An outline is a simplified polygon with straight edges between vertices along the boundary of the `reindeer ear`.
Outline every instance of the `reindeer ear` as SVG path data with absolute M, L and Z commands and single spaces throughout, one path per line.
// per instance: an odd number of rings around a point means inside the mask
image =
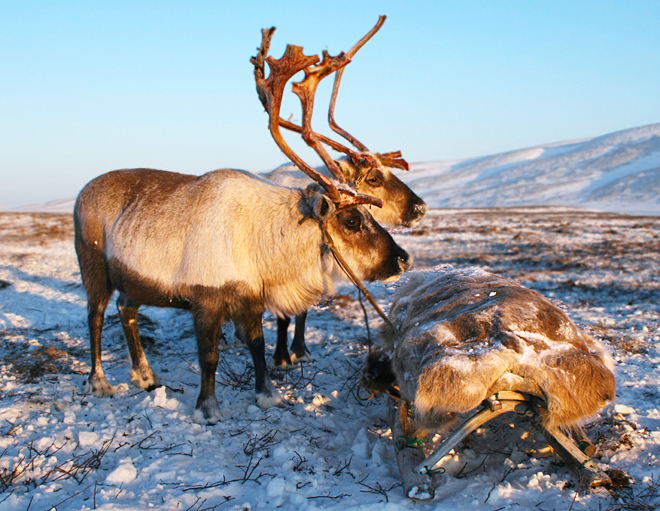
M 344 157 L 340 159 L 335 161 L 338 165 L 344 176 L 349 183 L 353 183 L 357 180 L 359 176 L 359 172 L 357 168 L 346 160 Z
M 324 221 L 335 213 L 335 205 L 325 194 L 321 193 L 316 193 L 313 199 L 313 206 L 314 216 L 319 220 Z

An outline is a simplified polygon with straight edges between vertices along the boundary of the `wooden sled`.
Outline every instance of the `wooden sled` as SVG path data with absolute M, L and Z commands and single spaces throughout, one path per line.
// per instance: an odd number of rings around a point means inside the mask
M 390 421 L 397 459 L 402 481 L 403 492 L 406 496 L 415 500 L 428 500 L 433 499 L 440 475 L 443 471 L 439 466 L 442 459 L 452 451 L 469 434 L 496 417 L 509 412 L 513 412 L 539 419 L 534 422 L 554 451 L 577 477 L 582 487 L 595 487 L 612 483 L 609 476 L 600 469 L 591 458 L 596 449 L 580 429 L 576 435 L 578 441 L 558 428 L 543 426 L 540 420 L 545 406 L 544 400 L 537 395 L 507 390 L 498 392 L 489 398 L 450 435 L 444 439 L 433 453 L 426 457 L 421 447 L 421 439 L 427 432 L 415 431 L 414 422 L 408 418 L 409 403 L 402 399 L 400 401 L 390 400 Z

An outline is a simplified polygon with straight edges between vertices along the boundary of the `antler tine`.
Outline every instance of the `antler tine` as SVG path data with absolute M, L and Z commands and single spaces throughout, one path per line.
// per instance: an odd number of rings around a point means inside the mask
M 254 74 L 259 98 L 269 115 L 269 129 L 276 143 L 288 158 L 324 188 L 332 200 L 336 202 L 340 201 L 340 192 L 331 181 L 317 172 L 294 153 L 283 138 L 279 130 L 280 110 L 285 85 L 294 75 L 319 61 L 319 56 L 304 56 L 301 47 L 288 44 L 282 58 L 277 60 L 267 56 L 275 26 L 270 29 L 262 29 L 262 43 L 256 56 L 250 59 L 255 68 Z M 269 78 L 265 79 L 264 61 L 268 63 L 270 70 Z
M 332 57 L 325 51 L 323 53 L 323 61 L 318 65 L 312 68 L 305 69 L 305 78 L 300 82 L 293 83 L 292 88 L 293 92 L 298 96 L 301 102 L 303 112 L 302 135 L 305 142 L 317 152 L 325 164 L 335 177 L 341 183 L 346 183 L 345 177 L 337 165 L 320 143 L 319 139 L 311 127 L 311 121 L 313 112 L 315 95 L 317 87 L 321 80 L 349 63 L 350 59 L 342 52 L 338 56 Z
M 337 71 L 335 79 L 328 116 L 329 123 L 332 129 L 353 144 L 359 150 L 363 152 L 368 152 L 367 147 L 347 132 L 338 126 L 334 118 L 334 109 L 337 95 L 343 73 L 343 68 Z M 407 161 L 401 157 L 401 152 L 397 151 L 383 154 L 377 153 L 374 155 L 383 166 L 397 168 L 408 171 L 410 166 Z M 371 38 L 381 27 L 386 20 L 386 16 L 382 15 L 375 26 L 359 41 L 351 48 L 347 54 L 352 58 Z M 353 152 L 344 152 L 351 157 L 353 161 L 359 165 L 363 163 L 370 165 L 371 163 L 370 158 L 365 158 L 366 155 L 359 156 Z
M 398 168 L 404 170 L 409 171 L 409 165 L 407 161 L 401 157 L 402 155 L 400 150 L 395 152 L 385 153 L 384 154 L 376 153 L 377 158 L 380 160 L 383 165 L 387 167 Z
M 257 81 L 265 79 L 265 72 L 264 65 L 269 50 L 271 38 L 275 30 L 275 26 L 269 29 L 262 29 L 262 44 L 256 57 L 252 57 L 251 61 L 255 68 L 255 78 Z M 316 137 L 323 143 L 331 147 L 336 151 L 341 152 L 350 156 L 354 156 L 355 152 L 341 144 L 321 134 L 315 132 Z M 303 128 L 295 124 L 280 117 L 279 121 L 279 125 L 284 128 L 302 134 Z M 258 96 L 266 111 L 268 111 L 268 101 L 265 95 L 261 89 L 257 87 Z
M 333 88 L 328 115 L 328 121 L 331 129 L 347 140 L 361 151 L 368 151 L 367 147 L 347 132 L 338 126 L 334 119 L 334 109 L 337 95 L 343 72 L 343 68 L 337 71 Z M 386 19 L 386 15 L 381 15 L 376 25 L 357 43 L 351 49 L 347 54 L 351 59 L 357 51 L 381 28 Z
M 350 156 L 353 158 L 357 157 L 357 153 L 341 144 L 319 133 L 313 132 L 319 141 L 329 146 L 335 150 L 342 153 Z M 280 118 L 279 125 L 282 127 L 301 134 L 303 133 L 303 128 L 300 126 L 287 120 Z
M 272 27 L 269 29 L 262 29 L 262 44 L 258 49 L 258 53 L 256 57 L 251 57 L 250 61 L 254 66 L 255 80 L 257 84 L 257 92 L 260 100 L 266 111 L 269 111 L 267 97 L 263 90 L 259 87 L 259 83 L 263 82 L 265 78 L 265 63 L 270 47 L 272 36 L 276 29 L 276 27 Z

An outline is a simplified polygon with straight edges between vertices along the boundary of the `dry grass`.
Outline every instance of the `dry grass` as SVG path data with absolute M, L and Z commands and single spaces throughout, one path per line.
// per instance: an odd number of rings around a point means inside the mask
M 32 243 L 36 242 L 43 245 L 52 240 L 65 240 L 69 239 L 73 242 L 73 218 L 71 214 L 48 213 L 0 213 L 0 241 L 5 242 L 27 242 Z
M 92 449 L 81 452 L 76 450 L 62 462 L 45 470 L 44 466 L 68 443 L 68 439 L 58 446 L 54 442 L 44 449 L 36 448 L 33 441 L 19 450 L 18 455 L 14 457 L 9 457 L 6 450 L 0 454 L 0 461 L 5 466 L 0 469 L 0 493 L 10 492 L 19 487 L 34 489 L 49 482 L 73 479 L 81 485 L 90 473 L 100 467 L 102 460 L 114 441 L 113 438 L 105 441 L 100 449 Z M 11 424 L 13 431 L 16 425 Z M 6 462 L 3 458 L 7 458 Z
M 46 375 L 61 374 L 84 374 L 85 372 L 79 362 L 79 358 L 66 351 L 52 347 L 41 346 L 27 354 L 19 349 L 16 353 L 8 355 L 4 360 L 5 363 L 11 364 L 13 371 L 21 383 L 33 383 L 37 382 Z
M 615 503 L 607 507 L 605 511 L 618 511 L 622 510 L 631 511 L 650 511 L 660 508 L 660 477 L 651 477 L 650 481 L 643 485 L 636 485 L 632 484 L 632 480 L 623 472 L 612 471 L 607 473 L 613 480 L 613 485 L 609 490 Z

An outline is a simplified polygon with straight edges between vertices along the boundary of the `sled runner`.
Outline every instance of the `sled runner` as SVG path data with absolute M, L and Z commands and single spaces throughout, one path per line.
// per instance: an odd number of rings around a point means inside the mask
M 530 394 L 513 391 L 500 391 L 483 402 L 473 413 L 468 415 L 456 430 L 444 439 L 430 455 L 425 456 L 421 444 L 427 430 L 417 431 L 408 413 L 411 404 L 404 400 L 390 400 L 390 423 L 404 494 L 414 500 L 425 500 L 434 498 L 436 485 L 440 484 L 444 469 L 440 466 L 443 459 L 453 450 L 457 450 L 461 441 L 474 431 L 500 415 L 511 412 L 533 418 L 533 422 L 543 435 L 548 443 L 565 464 L 577 477 L 581 487 L 595 487 L 612 483 L 610 477 L 598 467 L 591 457 L 596 449 L 579 427 L 573 435 L 568 434 L 558 427 L 544 426 L 540 419 L 545 410 L 545 402 L 541 397 Z

